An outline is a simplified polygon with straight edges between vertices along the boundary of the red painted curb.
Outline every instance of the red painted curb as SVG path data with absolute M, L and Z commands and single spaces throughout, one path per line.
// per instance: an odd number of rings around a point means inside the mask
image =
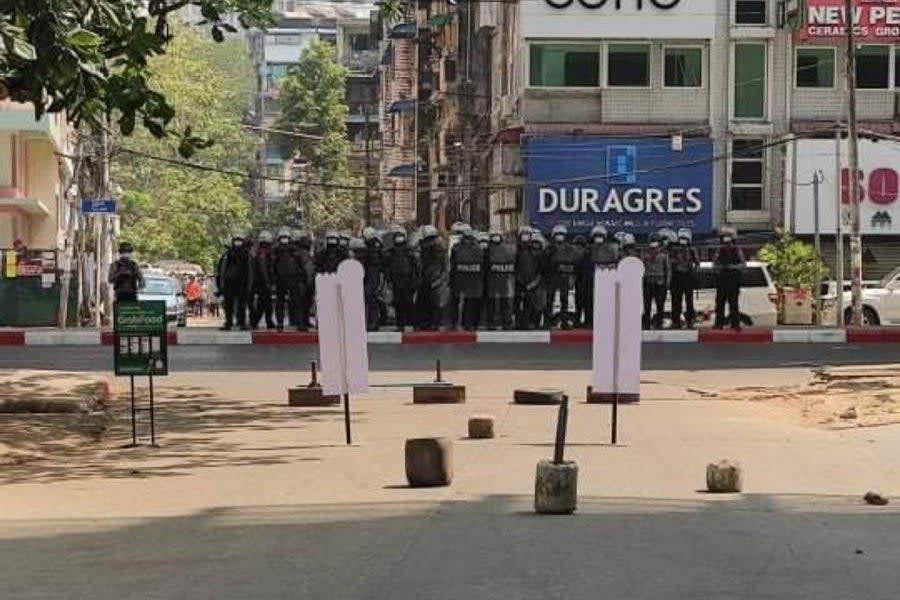
M 403 332 L 401 340 L 402 344 L 473 344 L 477 342 L 477 333 L 466 331 L 451 331 L 441 332 L 418 331 L 414 332 Z
M 698 341 L 701 343 L 772 343 L 774 340 L 774 334 L 772 329 L 748 328 L 737 331 L 726 329 L 719 330 L 715 329 L 704 328 L 699 330 Z
M 900 343 L 900 328 L 889 328 L 869 327 L 865 328 L 857 327 L 847 327 L 846 334 L 847 343 Z
M 293 345 L 318 344 L 318 332 L 301 332 L 297 331 L 289 332 L 265 331 L 252 331 L 252 343 L 260 345 Z
M 588 344 L 592 343 L 592 330 L 550 330 L 550 344 Z
M 0 346 L 25 346 L 25 331 L 0 331 Z

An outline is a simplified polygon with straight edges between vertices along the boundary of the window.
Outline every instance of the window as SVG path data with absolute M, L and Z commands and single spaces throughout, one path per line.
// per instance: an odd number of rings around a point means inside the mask
M 833 88 L 835 83 L 835 48 L 807 48 L 797 48 L 796 61 L 796 87 L 801 88 Z
M 665 66 L 664 71 L 664 87 L 702 88 L 702 59 L 703 53 L 701 48 L 675 48 L 665 48 L 664 53 Z
M 887 89 L 891 86 L 889 80 L 890 68 L 890 46 L 863 45 L 858 48 L 856 56 L 856 81 L 858 89 Z
M 740 119 L 761 119 L 765 117 L 766 99 L 766 66 L 767 54 L 765 45 L 757 43 L 739 43 L 734 45 L 734 117 Z
M 278 8 L 279 12 L 286 13 L 290 13 L 295 12 L 295 0 L 278 0 Z
M 634 44 L 610 44 L 607 52 L 608 86 L 613 87 L 649 87 L 650 46 L 646 45 Z
M 599 87 L 599 50 L 588 46 L 568 45 L 532 45 L 530 52 L 530 85 L 542 87 Z
M 767 23 L 766 6 L 766 0 L 735 0 L 735 24 L 740 25 L 764 25 Z
M 271 45 L 282 46 L 287 46 L 300 45 L 303 40 L 303 36 L 298 34 L 271 34 L 266 36 L 267 43 Z
M 737 139 L 732 141 L 731 171 L 730 210 L 737 211 L 763 211 L 764 163 L 765 159 L 764 140 L 760 139 Z

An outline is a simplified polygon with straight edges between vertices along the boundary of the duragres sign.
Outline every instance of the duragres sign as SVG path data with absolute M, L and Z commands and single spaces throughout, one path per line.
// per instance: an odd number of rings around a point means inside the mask
M 560 222 L 575 231 L 589 231 L 594 225 L 604 225 L 607 229 L 646 233 L 665 227 L 687 227 L 700 234 L 712 232 L 713 197 L 713 143 L 707 138 L 685 139 L 681 151 L 672 151 L 670 138 L 538 137 L 525 138 L 523 148 L 527 181 L 525 190 L 527 210 L 532 225 L 546 231 Z

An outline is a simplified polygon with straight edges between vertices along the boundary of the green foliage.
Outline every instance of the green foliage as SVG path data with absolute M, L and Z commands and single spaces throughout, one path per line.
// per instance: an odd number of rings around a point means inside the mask
M 65 112 L 72 123 L 86 122 L 92 125 L 104 125 L 108 119 L 115 119 L 122 135 L 131 135 L 139 124 L 157 138 L 172 135 L 179 138 L 178 151 L 186 158 L 209 143 L 183 127 L 176 127 L 175 112 L 167 96 L 151 85 L 146 72 L 147 63 L 167 53 L 175 38 L 169 19 L 174 12 L 189 4 L 201 7 L 205 25 L 216 42 L 224 39 L 223 32 L 235 29 L 222 19 L 229 12 L 237 13 L 244 27 L 262 26 L 271 21 L 271 0 L 149 0 L 145 2 L 126 0 L 5 0 L 0 3 L 0 38 L 5 52 L 0 52 L 0 81 L 12 100 L 33 104 L 38 119 L 46 112 Z
M 776 286 L 782 289 L 790 287 L 795 288 L 808 288 L 815 284 L 827 275 L 828 269 L 822 259 L 815 251 L 813 246 L 802 241 L 795 239 L 786 231 L 778 230 L 776 242 L 767 244 L 758 251 L 758 259 L 768 263 Z
M 145 158 L 139 155 L 121 152 L 114 155 L 113 179 L 126 190 L 122 204 L 123 238 L 132 242 L 142 259 L 177 258 L 211 267 L 220 252 L 219 239 L 228 236 L 233 227 L 246 227 L 249 223 L 250 205 L 242 196 L 242 178 L 198 170 Z M 214 139 L 217 143 L 202 151 L 203 164 L 222 169 L 245 172 L 253 165 L 257 139 L 240 126 L 243 112 L 252 100 L 253 67 L 240 40 L 230 40 L 217 44 L 189 28 L 179 30 L 166 55 L 153 59 L 148 66 L 148 80 L 179 108 L 174 120 L 199 137 Z M 180 141 L 172 138 L 157 138 L 146 131 L 136 131 L 129 139 L 114 139 L 114 147 L 124 146 L 137 152 L 178 160 Z
M 385 0 L 379 4 L 379 16 L 385 23 L 390 24 L 400 21 L 404 18 L 408 4 L 407 0 Z
M 304 226 L 314 230 L 324 227 L 345 226 L 357 215 L 360 192 L 355 190 L 340 189 L 340 186 L 360 185 L 361 181 L 350 174 L 348 165 L 350 148 L 346 135 L 346 69 L 336 62 L 334 50 L 328 43 L 314 42 L 301 54 L 298 64 L 292 67 L 279 86 L 282 110 L 278 123 L 278 129 L 316 135 L 317 139 L 282 135 L 281 142 L 288 156 L 296 154 L 309 162 L 303 179 L 317 185 L 297 184 L 298 190 L 286 212 L 293 215 L 300 208 L 304 217 Z

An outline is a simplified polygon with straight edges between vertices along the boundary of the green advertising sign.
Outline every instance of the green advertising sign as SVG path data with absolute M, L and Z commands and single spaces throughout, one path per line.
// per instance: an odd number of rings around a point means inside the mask
M 168 375 L 166 316 L 166 305 L 164 301 L 116 302 L 114 314 L 114 353 L 115 375 L 120 376 L 147 375 Z

